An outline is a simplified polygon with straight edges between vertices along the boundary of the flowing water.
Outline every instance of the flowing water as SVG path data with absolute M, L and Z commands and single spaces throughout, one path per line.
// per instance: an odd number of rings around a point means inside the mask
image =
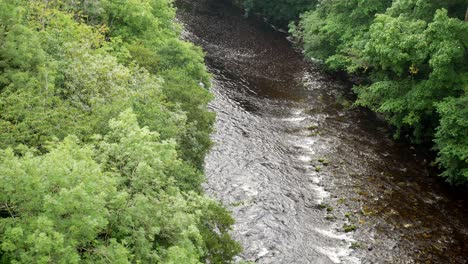
M 393 142 L 391 133 L 383 123 L 365 110 L 351 107 L 352 96 L 348 85 L 322 72 L 319 67 L 304 61 L 302 54 L 294 50 L 286 35 L 277 31 L 262 21 L 244 17 L 242 11 L 222 0 L 180 0 L 176 2 L 178 9 L 178 19 L 186 26 L 184 37 L 205 49 L 207 63 L 214 78 L 212 90 L 215 96 L 210 108 L 217 113 L 216 131 L 213 136 L 215 145 L 206 160 L 207 192 L 224 203 L 233 213 L 236 223 L 231 234 L 244 246 L 244 253 L 238 258 L 261 263 L 468 263 L 468 198 L 461 192 L 447 187 L 430 166 L 427 155 L 407 145 Z

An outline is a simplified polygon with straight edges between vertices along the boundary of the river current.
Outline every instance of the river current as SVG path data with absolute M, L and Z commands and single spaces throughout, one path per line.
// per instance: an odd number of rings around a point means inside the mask
M 231 210 L 236 221 L 231 235 L 244 246 L 244 253 L 237 259 L 265 263 L 468 263 L 468 199 L 463 192 L 447 186 L 431 166 L 429 155 L 404 143 L 396 143 L 386 125 L 371 113 L 363 109 L 353 107 L 349 84 L 323 72 L 319 66 L 306 62 L 301 53 L 295 50 L 285 34 L 277 31 L 263 21 L 253 18 L 246 18 L 241 10 L 222 0 L 177 0 L 178 20 L 185 26 L 184 37 L 204 49 L 209 70 L 213 75 L 212 91 L 216 97 L 209 107 L 217 114 L 216 131 L 213 135 L 214 147 L 206 159 L 206 192 Z

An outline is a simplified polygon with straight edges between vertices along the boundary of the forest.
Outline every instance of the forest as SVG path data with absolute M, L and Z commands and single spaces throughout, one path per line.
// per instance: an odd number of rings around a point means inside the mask
M 214 114 L 206 108 L 212 97 L 208 90 L 211 78 L 204 64 L 204 55 L 200 48 L 181 40 L 182 27 L 175 21 L 175 9 L 171 0 L 91 1 L 57 0 L 0 0 L 0 263 L 227 263 L 240 251 L 240 246 L 227 234 L 234 222 L 229 212 L 217 202 L 205 196 L 200 185 L 204 180 L 203 159 L 211 144 L 209 136 L 213 129 Z
M 356 79 L 353 90 L 357 96 L 355 106 L 367 107 L 382 116 L 394 129 L 394 138 L 418 144 L 429 144 L 437 154 L 435 164 L 441 169 L 441 176 L 453 185 L 465 185 L 468 181 L 468 21 L 468 11 L 466 1 L 462 0 L 441 1 L 437 0 L 371 0 L 367 1 L 357 0 L 342 1 L 338 0 L 276 0 L 272 1 L 252 0 L 244 0 L 240 2 L 247 12 L 265 17 L 272 23 L 289 30 L 301 47 L 306 58 L 321 63 L 331 72 L 344 72 Z
M 215 113 L 208 108 L 214 97 L 210 90 L 213 79 L 205 64 L 205 55 L 201 48 L 185 40 L 183 25 L 177 21 L 174 0 L 0 0 L 0 263 L 188 263 L 231 263 L 242 259 L 242 246 L 230 236 L 235 221 L 227 207 L 206 195 L 202 185 L 205 181 L 204 160 L 213 144 L 210 136 L 214 133 Z M 431 146 L 435 154 L 432 165 L 438 167 L 441 176 L 452 185 L 468 186 L 468 13 L 466 0 L 231 0 L 244 8 L 246 13 L 263 17 L 279 28 L 287 29 L 306 59 L 322 66 L 331 73 L 344 73 L 353 80 L 354 106 L 368 108 L 384 119 L 393 129 L 395 140 Z M 246 226 L 252 229 L 240 235 L 249 240 L 273 227 L 260 224 L 277 210 L 294 222 L 298 220 L 285 213 L 289 208 L 269 205 L 256 220 L 256 210 Z M 229 208 L 265 203 L 267 199 L 260 196 L 232 202 Z M 304 211 L 338 213 L 339 209 L 323 203 L 311 205 Z M 263 258 L 271 250 L 257 244 Z M 325 169 L 329 162 L 321 157 L 318 161 Z M 337 220 L 327 215 L 320 223 Z M 348 232 L 354 232 L 359 227 L 347 225 Z M 269 177 L 260 188 L 275 182 Z M 345 213 L 346 222 L 355 216 Z M 277 201 L 293 195 L 289 192 Z M 302 237 L 305 228 L 297 228 Z M 404 223 L 405 230 L 414 224 Z M 363 253 L 374 249 L 365 246 Z M 307 223 L 318 223 L 307 217 Z M 229 49 L 232 60 L 236 53 Z M 234 185 L 229 178 L 225 184 Z M 291 233 L 300 245 L 301 240 Z

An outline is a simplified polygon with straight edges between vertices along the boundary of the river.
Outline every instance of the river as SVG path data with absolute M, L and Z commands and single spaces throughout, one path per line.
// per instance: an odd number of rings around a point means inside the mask
M 244 246 L 244 253 L 237 259 L 266 263 L 468 263 L 468 199 L 462 191 L 448 187 L 431 166 L 428 154 L 409 145 L 395 142 L 388 127 L 371 113 L 363 109 L 352 107 L 353 96 L 350 92 L 350 85 L 322 71 L 319 66 L 304 61 L 301 53 L 295 50 L 286 35 L 257 19 L 244 17 L 242 11 L 222 0 L 177 0 L 178 20 L 185 26 L 184 37 L 202 47 L 206 53 L 206 61 L 213 78 L 212 91 L 216 97 L 209 107 L 217 113 L 216 130 L 213 136 L 214 146 L 206 161 L 207 180 L 205 187 L 208 194 L 221 201 L 231 210 L 236 221 L 231 235 Z

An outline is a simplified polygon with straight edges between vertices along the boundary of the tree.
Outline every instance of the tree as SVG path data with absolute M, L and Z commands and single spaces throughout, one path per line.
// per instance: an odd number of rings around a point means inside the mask
M 343 70 L 348 73 L 361 76 L 362 82 L 353 88 L 359 97 L 356 104 L 367 107 L 382 114 L 395 129 L 395 137 L 405 137 L 416 143 L 435 141 L 439 154 L 438 162 L 446 170 L 442 175 L 453 183 L 465 182 L 466 158 L 462 151 L 456 150 L 465 146 L 466 135 L 458 132 L 463 126 L 458 120 L 455 124 L 451 121 L 466 110 L 458 102 L 464 96 L 467 85 L 466 66 L 468 39 L 468 25 L 463 21 L 466 4 L 461 0 L 439 1 L 401 0 L 385 1 L 343 1 L 327 0 L 320 3 L 313 9 L 303 14 L 298 24 L 294 23 L 290 24 L 290 32 L 303 43 L 306 57 L 322 60 L 330 70 Z M 450 138 L 443 137 L 441 131 L 447 132 L 448 126 L 455 130 Z
M 109 221 L 109 206 L 121 203 L 120 198 L 126 195 L 116 190 L 116 178 L 104 174 L 97 163 L 92 158 L 92 150 L 86 147 L 82 148 L 77 145 L 77 138 L 69 137 L 62 143 L 56 144 L 50 152 L 42 156 L 34 156 L 30 151 L 26 151 L 22 157 L 16 157 L 11 149 L 2 151 L 0 157 L 0 187 L 1 213 L 0 224 L 1 244 L 0 251 L 4 262 L 16 261 L 20 263 L 78 263 L 80 259 L 80 251 L 85 252 L 97 246 L 105 246 L 102 242 L 95 241 L 99 234 L 104 231 Z
M 180 26 L 174 22 L 175 11 L 169 0 L 80 1 L 56 0 L 48 1 L 0 0 L 0 150 L 0 173 L 0 263 L 134 263 L 138 262 L 151 263 L 229 263 L 242 249 L 228 234 L 233 221 L 227 210 L 203 194 L 201 184 L 204 179 L 202 168 L 204 156 L 210 145 L 209 135 L 215 116 L 206 109 L 212 97 L 206 88 L 210 82 L 201 50 L 193 45 L 180 40 Z

